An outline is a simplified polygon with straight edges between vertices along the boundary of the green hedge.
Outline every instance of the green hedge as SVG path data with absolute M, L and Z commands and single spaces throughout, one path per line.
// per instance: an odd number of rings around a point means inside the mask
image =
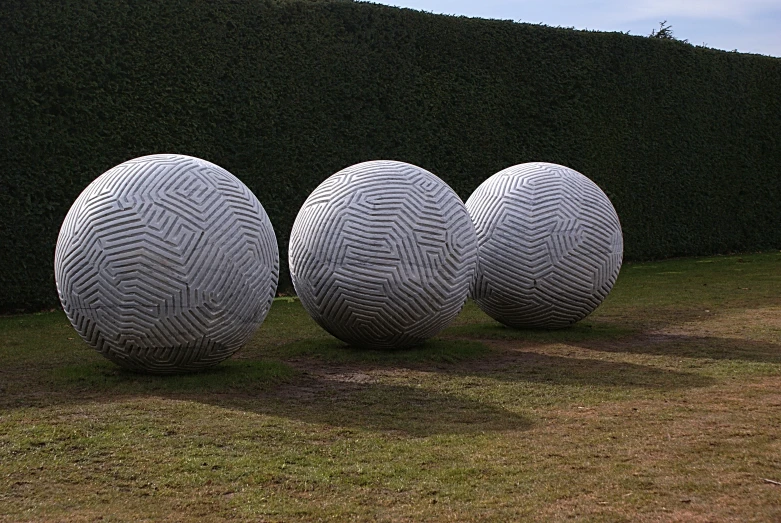
M 232 171 L 254 191 L 272 218 L 283 255 L 282 288 L 289 286 L 285 257 L 288 235 L 300 204 L 323 179 L 345 166 L 371 159 L 397 159 L 420 165 L 448 181 L 464 198 L 489 175 L 512 164 L 544 160 L 573 167 L 596 181 L 612 199 L 623 224 L 626 259 L 643 259 L 781 247 L 781 59 L 717 51 L 666 40 L 438 15 L 363 3 L 324 1 L 273 2 L 266 0 L 133 2 L 117 0 L 4 0 L 0 13 L 0 133 L 0 310 L 38 309 L 57 305 L 51 262 L 60 223 L 75 198 L 92 179 L 118 163 L 147 153 L 172 152 L 203 157 Z

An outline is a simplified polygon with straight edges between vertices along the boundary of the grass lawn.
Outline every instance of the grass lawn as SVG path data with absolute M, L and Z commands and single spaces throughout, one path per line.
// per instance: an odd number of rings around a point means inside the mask
M 170 377 L 150 377 L 120 370 L 82 342 L 61 311 L 0 318 L 0 521 L 246 520 L 251 521 L 519 521 L 781 521 L 781 253 L 775 253 L 625 264 L 613 292 L 596 312 L 572 328 L 556 331 L 514 331 L 497 324 L 470 302 L 453 325 L 423 347 L 403 352 L 362 352 L 346 347 L 316 326 L 296 300 L 278 299 L 253 341 L 230 360 L 205 373 Z

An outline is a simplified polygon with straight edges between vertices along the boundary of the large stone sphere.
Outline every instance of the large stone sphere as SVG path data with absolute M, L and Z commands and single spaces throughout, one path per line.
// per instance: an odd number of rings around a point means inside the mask
M 60 230 L 55 257 L 55 274 L 60 301 L 69 319 L 82 338 L 109 359 L 125 368 L 161 374 L 191 371 L 211 366 L 229 357 L 243 345 L 264 320 L 275 295 L 279 271 L 278 247 L 272 226 L 260 202 L 239 179 L 215 164 L 189 156 L 163 154 L 137 158 L 116 166 L 98 177 L 82 192 L 69 211 Z
M 576 322 L 588 315 L 602 302 L 614 285 L 622 263 L 623 241 L 619 219 L 609 199 L 596 184 L 580 173 L 564 166 L 542 162 L 516 165 L 496 173 L 479 186 L 465 204 L 474 222 L 478 238 L 479 260 L 472 296 L 480 308 L 497 321 L 512 327 L 561 328 Z
M 431 173 L 414 165 L 393 161 L 371 161 L 349 167 L 329 177 L 305 201 L 294 223 L 289 244 L 289 262 L 293 284 L 304 307 L 319 324 L 334 336 L 351 345 L 368 348 L 395 349 L 418 344 L 437 333 L 458 314 L 467 298 L 477 258 L 477 248 L 474 228 L 462 201 L 448 185 Z

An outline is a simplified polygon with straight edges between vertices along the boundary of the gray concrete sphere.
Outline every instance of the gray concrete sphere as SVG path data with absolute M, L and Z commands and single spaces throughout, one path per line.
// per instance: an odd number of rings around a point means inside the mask
M 292 229 L 289 246 L 289 262 L 293 284 L 304 307 L 317 322 L 332 335 L 353 346 L 382 349 L 397 349 L 417 344 L 436 334 L 459 313 L 467 297 L 477 258 L 477 249 L 474 228 L 462 201 L 448 185 L 431 173 L 417 166 L 397 161 L 372 161 L 351 166 L 331 176 L 315 189 L 302 206 Z
M 229 357 L 247 341 L 266 317 L 276 291 L 279 271 L 278 247 L 272 226 L 260 202 L 239 179 L 215 164 L 190 156 L 162 154 L 133 159 L 114 167 L 94 180 L 79 196 L 64 219 L 58 238 L 55 257 L 55 278 L 62 307 L 80 336 L 107 358 L 128 369 L 163 374 L 203 369 Z
M 465 203 L 474 222 L 478 238 L 479 260 L 472 296 L 480 308 L 497 321 L 512 327 L 560 328 L 575 323 L 589 314 L 602 302 L 614 285 L 622 263 L 623 241 L 619 219 L 609 199 L 597 185 L 575 170 L 556 164 L 537 162 L 513 166 L 496 173 L 479 186 Z

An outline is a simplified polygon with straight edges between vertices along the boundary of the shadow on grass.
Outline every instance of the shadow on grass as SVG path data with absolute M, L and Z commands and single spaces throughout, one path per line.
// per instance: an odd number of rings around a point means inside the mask
M 282 387 L 270 396 L 268 402 L 247 406 L 253 411 L 265 414 L 297 419 L 305 422 L 402 434 L 417 437 L 422 437 L 440 434 L 473 434 L 489 432 L 526 430 L 533 424 L 527 417 L 500 407 L 458 395 L 440 393 L 429 389 L 412 386 L 340 381 L 316 377 Z
M 637 333 L 636 329 L 604 323 L 582 322 L 560 329 L 515 329 L 494 321 L 475 324 L 463 325 L 447 329 L 443 334 L 448 336 L 473 339 L 492 340 L 513 340 L 538 343 L 571 343 L 585 341 L 607 341 L 625 338 Z
M 25 393 L 15 395 L 26 404 L 58 404 L 150 396 L 193 401 L 227 408 L 330 426 L 339 426 L 420 437 L 442 434 L 469 434 L 485 432 L 526 430 L 533 424 L 527 417 L 502 407 L 460 395 L 443 393 L 413 384 L 405 385 L 379 383 L 367 372 L 378 365 L 364 363 L 337 365 L 321 362 L 317 374 L 277 361 L 231 360 L 209 370 L 193 374 L 161 377 L 142 375 L 120 369 L 109 362 L 98 361 L 54 369 L 49 372 L 50 379 L 37 387 L 44 395 L 24 401 Z M 585 387 L 620 388 L 638 388 L 668 390 L 706 386 L 712 383 L 712 379 L 698 375 L 631 364 L 552 356 L 523 352 L 514 354 L 512 359 L 462 361 L 454 365 L 437 365 L 436 372 L 444 375 L 476 377 L 509 382 L 523 382 Z M 418 354 L 409 367 L 419 367 Z
M 112 395 L 130 395 L 144 393 L 214 393 L 259 392 L 293 379 L 298 373 L 295 369 L 284 363 L 272 360 L 241 360 L 231 359 L 211 368 L 199 372 L 169 376 L 154 376 L 125 370 L 107 361 L 95 361 L 86 364 L 63 366 L 52 370 L 53 385 L 60 385 L 83 392 L 96 393 L 108 393 Z
M 416 348 L 393 352 L 371 351 L 352 348 L 337 340 L 295 342 L 279 347 L 279 356 L 295 359 L 305 357 L 309 367 L 325 366 L 342 363 L 356 367 L 390 367 L 433 371 L 447 375 L 472 376 L 511 381 L 594 387 L 619 387 L 667 390 L 706 386 L 713 383 L 713 379 L 696 374 L 630 363 L 547 355 L 529 351 L 493 349 L 475 340 L 436 339 Z M 495 329 L 497 340 L 511 340 L 518 335 L 531 342 L 565 343 L 578 347 L 584 342 L 619 338 L 630 331 L 579 326 L 575 328 L 552 331 L 517 331 L 501 326 Z
M 555 356 L 531 352 L 514 351 L 502 359 L 501 364 L 488 367 L 469 368 L 462 366 L 458 369 L 453 369 L 456 374 L 467 376 L 482 376 L 501 381 L 540 383 L 571 386 L 630 389 L 637 388 L 665 391 L 708 386 L 716 382 L 712 378 L 695 373 L 678 371 L 631 363 L 606 361 L 597 359 Z
M 65 342 L 55 351 L 44 344 L 30 344 L 23 358 L 13 359 L 11 353 L 0 373 L 0 408 L 121 400 L 128 397 L 165 397 L 320 424 L 420 436 L 439 434 L 469 434 L 487 431 L 524 430 L 532 425 L 529 419 L 501 406 L 456 393 L 444 393 L 416 385 L 413 380 L 408 384 L 380 383 L 368 372 L 374 369 L 414 369 L 446 376 L 486 378 L 485 387 L 490 387 L 490 380 L 511 383 L 536 383 L 582 387 L 671 390 L 707 386 L 713 379 L 696 374 L 636 364 L 540 354 L 528 349 L 530 344 L 559 343 L 601 351 L 648 352 L 648 345 L 633 345 L 640 335 L 631 329 L 596 323 L 585 323 L 557 331 L 516 331 L 494 324 L 462 325 L 446 331 L 444 338 L 434 339 L 421 346 L 401 351 L 370 351 L 354 349 L 333 338 L 313 338 L 274 345 L 252 347 L 212 369 L 193 374 L 159 377 L 124 371 L 75 340 Z M 669 347 L 654 350 L 682 350 L 679 339 Z M 479 339 L 490 340 L 497 348 L 488 347 Z
M 44 369 L 27 369 L 26 376 L 7 368 L 3 373 L 11 377 L 0 401 L 0 410 L 21 408 L 84 403 L 99 401 L 109 402 L 128 398 L 159 397 L 203 403 L 231 409 L 332 426 L 339 426 L 420 437 L 441 434 L 467 434 L 491 431 L 525 430 L 532 425 L 528 418 L 498 406 L 453 394 L 447 394 L 415 386 L 378 383 L 359 373 L 347 376 L 336 373 L 314 375 L 277 360 L 232 359 L 208 370 L 190 374 L 167 376 L 151 376 L 124 370 L 92 353 L 89 362 Z M 411 352 L 415 359 L 431 357 L 416 351 Z M 323 364 L 330 371 L 338 367 Z M 441 355 L 449 353 L 442 346 Z
M 330 337 L 323 339 L 309 339 L 296 341 L 275 347 L 266 353 L 284 359 L 313 358 L 324 363 L 364 364 L 382 366 L 405 366 L 421 364 L 451 364 L 459 362 L 482 359 L 492 351 L 479 340 L 462 340 L 433 338 L 418 346 L 397 350 L 378 350 L 355 348 L 335 338 Z
M 458 394 L 445 393 L 416 385 L 378 383 L 365 371 L 378 366 L 364 363 L 344 365 L 321 364 L 325 373 L 314 374 L 278 361 L 232 360 L 207 371 L 187 375 L 158 377 L 138 374 L 120 369 L 109 362 L 97 360 L 90 363 L 64 366 L 39 373 L 37 378 L 24 383 L 11 384 L 0 404 L 6 408 L 115 401 L 130 397 L 159 397 L 203 403 L 225 408 L 317 424 L 420 437 L 442 434 L 473 434 L 489 432 L 526 430 L 533 425 L 529 418 L 496 404 Z M 513 361 L 500 364 L 487 359 L 465 361 L 455 364 L 437 364 L 436 372 L 443 375 L 481 377 L 492 380 L 592 387 L 648 388 L 666 390 L 709 385 L 710 379 L 696 375 L 629 364 L 546 356 L 532 353 L 522 353 Z
M 761 363 L 781 363 L 781 343 L 740 339 L 702 336 L 667 334 L 643 334 L 622 339 L 612 343 L 600 343 L 595 340 L 582 340 L 573 345 L 586 349 L 602 352 L 626 353 L 692 358 L 700 359 L 745 361 Z
M 565 344 L 594 351 L 720 360 L 736 360 L 763 363 L 781 363 L 781 343 L 732 338 L 656 333 L 650 334 L 638 329 L 625 326 L 599 322 L 582 322 L 566 328 L 554 330 L 534 329 L 513 329 L 494 321 L 477 324 L 464 325 L 449 329 L 444 334 L 473 340 L 518 341 L 520 347 L 536 344 Z

